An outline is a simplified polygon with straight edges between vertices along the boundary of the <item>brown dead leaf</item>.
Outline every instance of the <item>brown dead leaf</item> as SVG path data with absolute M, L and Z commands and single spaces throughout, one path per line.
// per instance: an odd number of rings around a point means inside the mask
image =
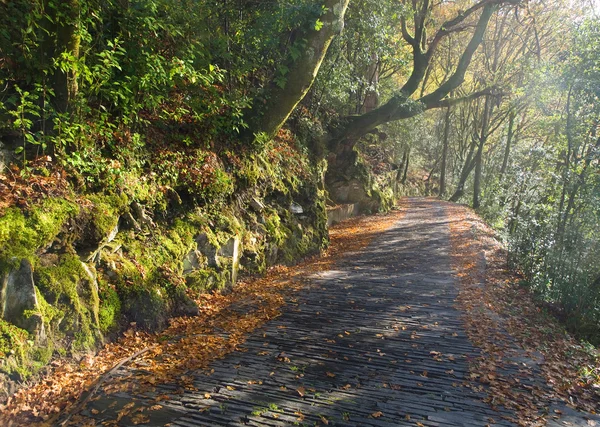
M 131 417 L 131 422 L 135 425 L 146 424 L 150 422 L 150 420 L 148 416 L 142 413 L 137 413 Z

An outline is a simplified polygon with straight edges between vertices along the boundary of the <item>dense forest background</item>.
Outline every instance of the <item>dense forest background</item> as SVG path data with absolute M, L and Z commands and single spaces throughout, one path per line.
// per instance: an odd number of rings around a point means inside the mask
M 3 311 L 0 353 L 14 358 L 3 369 L 27 376 L 31 367 L 46 363 L 54 352 L 87 350 L 131 320 L 151 329 L 163 327 L 166 315 L 189 314 L 191 294 L 232 285 L 239 268 L 249 273 L 262 272 L 271 264 L 292 262 L 327 246 L 327 205 L 357 204 L 363 213 L 389 209 L 397 197 L 408 194 L 435 195 L 474 206 L 499 231 L 509 250 L 509 263 L 522 272 L 523 282 L 581 337 L 600 343 L 600 21 L 592 2 L 471 0 L 448 2 L 413 1 L 193 0 L 4 0 L 0 2 L 0 111 L 1 165 L 0 272 L 5 278 L 32 275 L 35 304 L 11 318 Z M 45 350 L 31 345 L 31 335 Z

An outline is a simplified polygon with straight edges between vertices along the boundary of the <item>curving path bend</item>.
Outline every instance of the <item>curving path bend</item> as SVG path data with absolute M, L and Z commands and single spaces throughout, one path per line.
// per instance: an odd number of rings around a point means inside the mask
M 483 403 L 484 394 L 465 386 L 469 360 L 480 353 L 467 339 L 454 301 L 459 293 L 451 266 L 449 227 L 443 204 L 424 199 L 411 199 L 404 218 L 377 238 L 362 252 L 349 254 L 331 270 L 311 275 L 312 284 L 287 305 L 282 315 L 250 336 L 245 344 L 246 352 L 236 352 L 213 364 L 214 372 L 208 376 L 203 372 L 193 373 L 195 390 L 172 395 L 171 400 L 161 402 L 162 409 L 147 412 L 151 421 L 143 425 L 200 426 L 273 426 L 296 425 L 367 426 L 459 426 L 514 425 L 502 418 L 511 414 Z M 177 385 L 160 387 L 146 399 L 122 394 L 103 396 L 89 404 L 85 412 L 99 423 L 116 418 L 115 413 L 133 399 L 139 405 L 153 406 L 153 396 L 177 392 Z M 118 425 L 132 425 L 125 416 Z

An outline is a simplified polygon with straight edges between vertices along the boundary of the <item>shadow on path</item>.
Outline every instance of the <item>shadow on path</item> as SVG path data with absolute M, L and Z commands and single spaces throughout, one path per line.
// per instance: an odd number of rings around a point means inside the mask
M 163 385 L 148 396 L 135 398 L 137 405 L 153 406 L 156 396 L 167 394 L 171 399 L 161 402 L 161 409 L 146 412 L 151 421 L 143 425 L 202 426 L 259 426 L 307 425 L 358 426 L 458 426 L 513 425 L 501 418 L 510 414 L 481 402 L 484 395 L 462 385 L 467 379 L 469 361 L 480 353 L 468 340 L 462 327 L 461 314 L 453 305 L 458 292 L 451 266 L 448 221 L 441 206 L 427 199 L 411 199 L 404 218 L 360 253 L 351 253 L 331 269 L 311 276 L 311 284 L 286 306 L 282 315 L 248 337 L 242 352 L 236 352 L 212 364 L 213 372 L 192 372 L 194 390 L 180 390 L 178 385 Z M 133 398 L 120 393 L 112 396 L 103 395 L 88 406 L 85 413 L 100 422 L 116 418 L 116 413 Z M 118 425 L 132 425 L 132 419 L 123 416 Z

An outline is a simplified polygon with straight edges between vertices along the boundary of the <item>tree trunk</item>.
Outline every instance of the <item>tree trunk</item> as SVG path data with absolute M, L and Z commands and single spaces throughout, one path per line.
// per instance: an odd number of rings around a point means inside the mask
M 267 105 L 254 106 L 256 110 L 260 109 L 264 112 L 252 130 L 255 134 L 263 132 L 270 137 L 274 137 L 298 104 L 309 91 L 316 77 L 331 42 L 336 35 L 340 33 L 344 25 L 344 16 L 350 0 L 323 0 L 323 6 L 327 12 L 319 18 L 323 26 L 319 29 L 314 28 L 308 31 L 305 37 L 307 41 L 306 46 L 298 58 L 288 65 L 289 71 L 286 76 L 286 83 L 281 87 L 272 82 L 268 95 Z
M 447 162 L 449 139 L 450 115 L 450 107 L 448 107 L 446 111 L 444 122 L 443 143 L 442 157 L 440 171 L 440 180 L 439 197 L 444 197 L 446 190 L 446 176 Z
M 504 153 L 503 162 L 499 173 L 501 180 L 507 169 L 511 148 L 514 135 L 514 123 L 516 115 L 515 111 L 510 112 L 509 120 L 507 137 L 507 141 Z
M 68 69 L 64 70 L 59 67 L 55 69 L 54 76 L 55 108 L 60 113 L 66 113 L 70 108 L 71 104 L 77 93 L 78 89 L 77 74 L 71 62 L 79 59 L 80 49 L 79 21 L 80 7 L 79 0 L 68 0 L 59 2 L 56 24 L 56 40 L 55 59 L 68 64 Z M 66 60 L 60 57 L 66 55 Z
M 473 191 L 473 208 L 477 210 L 480 206 L 481 185 L 482 175 L 482 165 L 483 149 L 488 137 L 489 124 L 492 106 L 490 96 L 485 96 L 484 113 L 482 118 L 481 131 L 479 138 L 479 144 L 475 158 L 475 171 Z
M 491 3 L 482 7 L 482 11 L 473 34 L 459 61 L 453 74 L 434 91 L 417 100 L 409 98 L 418 88 L 421 81 L 429 64 L 425 57 L 416 51 L 414 55 L 413 71 L 410 78 L 398 94 L 394 96 L 385 104 L 369 112 L 357 117 L 350 118 L 339 134 L 334 136 L 330 143 L 330 148 L 333 152 L 337 152 L 337 147 L 349 144 L 355 144 L 360 138 L 380 125 L 389 122 L 413 117 L 428 109 L 437 108 L 443 105 L 442 100 L 455 89 L 461 85 L 468 67 L 475 52 L 481 43 L 491 17 L 498 6 Z
M 409 167 L 410 159 L 410 147 L 407 147 L 405 155 L 404 168 L 401 184 L 405 184 L 407 180 L 407 176 Z
M 474 136 L 466 159 L 455 191 L 449 200 L 452 202 L 457 202 L 464 194 L 464 187 L 469 176 L 475 165 L 475 161 L 473 160 L 473 156 L 475 152 L 475 148 L 477 147 L 477 140 Z

